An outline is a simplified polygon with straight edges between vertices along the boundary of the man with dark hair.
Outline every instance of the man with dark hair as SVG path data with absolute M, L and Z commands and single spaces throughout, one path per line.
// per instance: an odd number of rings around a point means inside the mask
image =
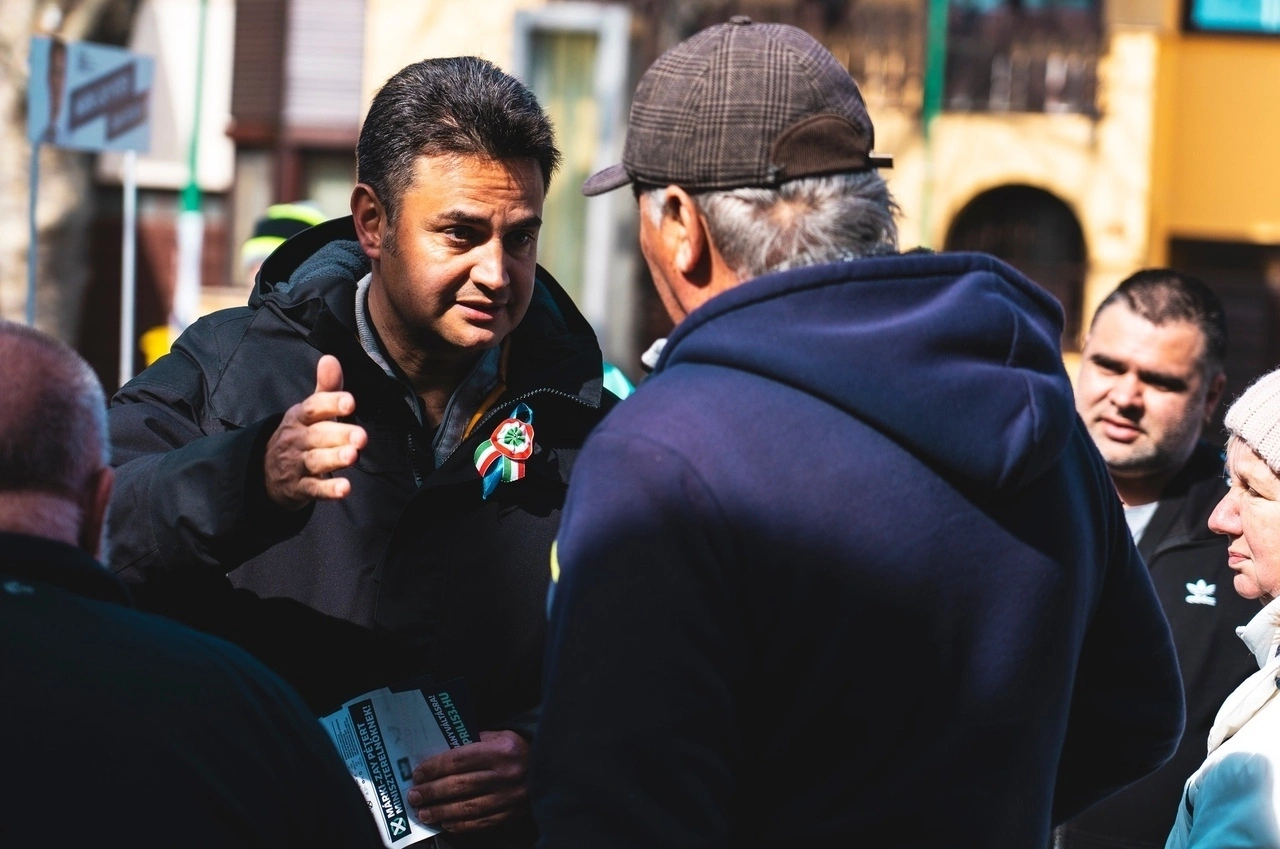
M 1052 825 L 1159 766 L 1173 750 L 1182 726 L 1182 697 L 1170 635 L 1101 460 L 1075 414 L 1058 343 L 1063 314 L 1051 296 L 999 260 L 980 254 L 897 253 L 893 203 L 864 102 L 843 64 L 798 28 L 737 18 L 694 35 L 658 58 L 636 88 L 622 163 L 587 179 L 587 195 L 633 184 L 640 199 L 640 247 L 675 328 L 641 389 L 594 431 L 578 460 L 556 546 L 543 710 L 534 756 L 534 801 L 544 849 L 646 847 L 1044 846 Z
M 420 62 L 397 73 L 378 91 L 361 130 L 351 217 L 329 221 L 293 237 L 264 263 L 248 306 L 212 314 L 188 328 L 171 353 L 121 389 L 110 411 L 121 489 L 111 520 L 121 531 L 111 562 L 149 604 L 244 644 L 296 686 L 319 712 L 363 692 L 426 673 L 440 683 L 461 677 L 471 693 L 480 740 L 418 764 L 408 798 L 422 820 L 445 829 L 440 845 L 516 847 L 532 841 L 524 776 L 539 702 L 548 558 L 570 469 L 582 441 L 612 400 L 602 389 L 602 357 L 592 330 L 551 277 L 535 264 L 544 195 L 559 157 L 548 120 L 528 89 L 483 59 L 464 57 Z
M 1222 448 L 1200 439 L 1223 394 L 1227 332 L 1223 307 L 1217 295 L 1202 281 L 1172 269 L 1154 268 L 1139 271 L 1122 282 L 1097 308 L 1084 346 L 1076 388 L 1077 409 L 1106 462 L 1138 550 L 1145 561 L 1172 630 L 1184 685 L 1187 710 L 1186 729 L 1175 756 L 1158 771 L 1093 807 L 1058 831 L 1058 845 L 1075 849 L 1163 847 L 1176 816 L 1185 780 L 1203 761 L 1208 734 L 1222 701 L 1258 667 L 1251 655 L 1240 646 L 1235 628 L 1249 623 L 1258 606 L 1231 591 L 1233 575 L 1227 556 L 1228 539 L 1210 531 L 1206 521 L 1224 493 Z
M 241 650 L 171 621 L 133 609 L 128 591 L 97 562 L 113 476 L 107 465 L 106 407 L 102 389 L 89 365 L 68 347 L 24 325 L 0 323 L 0 549 L 0 667 L 4 676 L 0 718 L 8 732 L 2 748 L 7 777 L 0 805 L 0 846 L 34 846 L 65 842 L 67 835 L 83 830 L 101 845 L 214 847 L 324 845 L 372 848 L 381 845 L 358 788 L 320 726 L 291 688 Z M 67 790 L 85 772 L 93 774 L 86 793 Z
M 453 60 L 425 61 L 407 67 L 388 80 L 371 105 L 364 127 L 378 126 L 380 133 L 362 132 L 357 146 L 358 180 L 381 198 L 394 218 L 405 190 L 413 183 L 413 168 L 421 156 L 481 155 L 498 160 L 529 159 L 535 165 L 546 190 L 561 158 L 555 144 L 553 129 L 530 92 L 518 80 L 496 71 L 494 65 L 471 56 Z

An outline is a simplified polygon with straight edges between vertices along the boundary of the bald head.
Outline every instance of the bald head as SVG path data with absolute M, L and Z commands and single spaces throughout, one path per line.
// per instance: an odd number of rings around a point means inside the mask
M 104 393 L 95 373 L 77 353 L 59 341 L 23 325 L 0 320 L 0 436 L 0 531 L 20 532 L 61 540 L 97 553 L 103 512 L 110 486 Z

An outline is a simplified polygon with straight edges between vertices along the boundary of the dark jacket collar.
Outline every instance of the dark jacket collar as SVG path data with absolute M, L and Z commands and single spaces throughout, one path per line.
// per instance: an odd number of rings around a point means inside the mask
M 82 550 L 61 542 L 29 535 L 0 532 L 0 573 L 4 580 L 17 579 L 53 585 L 77 594 L 102 601 L 132 606 L 131 598 L 126 587 L 107 572 L 104 567 Z
M 1197 444 L 1186 464 L 1166 486 L 1161 495 L 1159 504 L 1142 536 L 1138 549 L 1144 560 L 1149 563 L 1160 550 L 1192 541 L 1217 538 L 1207 525 L 1208 516 L 1226 491 L 1226 487 L 1222 480 L 1223 460 L 1221 449 L 1201 439 Z

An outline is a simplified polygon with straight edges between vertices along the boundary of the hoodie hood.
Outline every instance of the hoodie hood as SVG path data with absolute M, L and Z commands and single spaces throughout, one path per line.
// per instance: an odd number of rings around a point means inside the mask
M 723 365 L 774 380 L 822 399 L 873 426 L 926 461 L 974 483 L 995 488 L 1018 487 L 1042 475 L 1056 461 L 1069 440 L 1075 421 L 1073 390 L 1061 359 L 1062 310 L 1055 298 L 1008 265 L 988 255 L 916 253 L 815 266 L 755 278 L 719 295 L 688 316 L 670 335 L 654 373 L 692 363 Z

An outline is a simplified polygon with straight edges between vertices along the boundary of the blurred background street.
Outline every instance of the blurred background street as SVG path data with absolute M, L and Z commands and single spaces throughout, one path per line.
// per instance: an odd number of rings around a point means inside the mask
M 629 100 L 639 75 L 666 47 L 733 14 L 800 25 L 829 47 L 859 82 L 876 125 L 878 150 L 895 155 L 895 168 L 885 173 L 902 209 L 901 246 L 986 251 L 1002 257 L 1053 292 L 1065 309 L 1064 355 L 1073 374 L 1082 331 L 1098 301 L 1126 275 L 1146 265 L 1171 265 L 1203 278 L 1226 302 L 1230 331 L 1228 400 L 1280 360 L 1280 109 L 1280 3 L 1275 0 L 798 0 L 779 2 L 491 0 L 483 5 L 440 0 L 5 0 L 0 32 L 0 315 L 21 320 L 26 310 L 30 152 L 26 95 L 30 38 L 40 35 L 118 45 L 155 57 L 150 151 L 138 157 L 136 336 L 171 322 L 183 258 L 178 237 L 180 212 L 197 221 L 198 312 L 246 302 L 239 252 L 268 205 L 308 199 L 329 219 L 347 214 L 360 119 L 375 89 L 398 68 L 424 57 L 481 54 L 529 83 L 553 118 L 566 159 L 547 200 L 538 256 L 595 325 L 607 358 L 638 379 L 640 353 L 669 329 L 635 245 L 634 202 L 626 191 L 587 200 L 577 191 L 586 174 L 619 160 Z M 96 368 L 110 393 L 119 383 L 122 192 L 122 154 L 86 153 L 44 145 L 40 149 L 36 325 L 74 344 Z M 136 345 L 134 372 L 146 363 Z

